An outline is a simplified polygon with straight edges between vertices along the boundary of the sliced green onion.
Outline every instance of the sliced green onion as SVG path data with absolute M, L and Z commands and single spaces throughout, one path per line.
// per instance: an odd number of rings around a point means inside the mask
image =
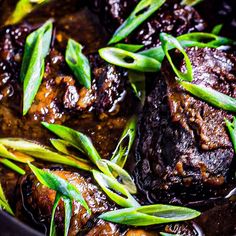
M 87 211 L 90 215 L 91 214 L 91 210 L 87 204 L 79 190 L 73 185 L 71 184 L 67 181 L 53 173 L 49 171 L 42 170 L 29 163 L 28 164 L 29 166 L 32 171 L 40 182 L 45 186 L 58 192 L 72 200 L 74 200 L 81 204 Z
M 116 164 L 104 159 L 100 160 L 97 163 L 98 168 L 105 174 L 110 177 L 117 178 L 119 178 L 122 184 L 131 194 L 135 194 L 137 193 L 137 189 L 135 184 L 129 173 L 122 168 Z
M 34 159 L 29 156 L 19 153 L 15 153 L 15 154 L 9 151 L 8 150 L 3 144 L 2 142 L 1 144 L 1 140 L 2 140 L 4 139 L 0 139 L 0 155 L 2 157 L 13 160 L 18 162 L 25 163 L 34 161 Z
M 93 175 L 95 179 L 102 189 L 107 195 L 110 199 L 119 205 L 123 207 L 132 207 L 139 206 L 139 204 L 132 196 L 126 188 L 115 179 L 104 174 L 94 170 L 93 173 Z
M 231 140 L 233 145 L 234 151 L 236 154 L 236 117 L 234 117 L 233 120 L 232 124 L 229 120 L 225 119 L 225 122 L 228 129 Z
M 200 85 L 198 85 L 190 83 L 183 81 L 179 81 L 179 82 L 183 87 L 186 90 L 193 95 L 199 98 L 216 107 L 227 111 L 236 112 L 236 99 L 217 91 L 211 88 Z
M 51 219 L 50 228 L 49 236 L 56 236 L 56 231 L 55 220 L 55 216 L 56 210 L 62 196 L 63 195 L 59 192 L 57 192 L 56 195 L 54 202 L 53 208 L 52 211 Z
M 215 48 L 219 47 L 223 45 L 235 45 L 236 43 L 236 42 L 228 38 L 215 35 L 216 34 L 201 32 L 193 32 L 191 33 L 184 34 L 182 35 L 177 37 L 177 39 L 183 48 L 184 47 L 192 47 L 196 46 L 200 48 L 204 48 L 206 47 L 211 48 Z M 162 48 L 162 46 L 157 47 L 145 50 L 141 52 L 139 52 L 139 54 L 150 57 L 159 61 L 160 62 L 162 62 L 165 56 L 165 54 Z M 174 46 L 170 45 L 168 45 L 168 49 L 170 50 L 174 48 Z
M 219 24 L 215 26 L 214 27 L 211 32 L 212 34 L 219 35 L 220 31 L 221 32 L 223 25 L 224 24 Z
M 142 45 L 128 44 L 119 43 L 115 45 L 113 45 L 117 48 L 122 49 L 126 51 L 132 52 L 136 52 L 140 50 L 145 46 L 141 44 Z
M 159 236 L 180 236 L 182 235 L 176 234 L 167 233 L 163 232 L 158 233 L 161 235 Z
M 1 163 L 9 168 L 22 175 L 26 174 L 25 173 L 25 171 L 21 168 L 12 162 L 7 159 L 4 159 L 0 158 L 0 163 Z
M 53 26 L 51 21 L 47 21 L 42 27 L 32 33 L 27 37 L 25 46 L 23 59 L 21 69 L 20 78 L 23 83 L 23 94 L 24 92 L 23 101 L 23 116 L 28 112 L 39 88 L 44 74 L 45 62 L 45 58 L 49 52 L 50 44 L 52 36 L 52 30 Z
M 71 218 L 72 216 L 72 203 L 71 199 L 68 198 L 63 196 L 64 206 L 65 212 L 65 216 L 64 229 L 65 227 L 64 232 L 64 236 L 67 236 L 69 232 Z
M 112 38 L 109 42 L 109 44 L 117 43 L 118 42 L 125 38 L 132 32 L 149 17 L 156 11 L 164 4 L 165 0 L 141 0 L 130 15 L 122 25 L 117 29 Z
M 132 146 L 136 135 L 137 118 L 138 117 L 134 116 L 127 122 L 125 129 L 122 134 L 118 144 L 111 158 L 111 161 L 123 168 L 127 160 L 127 158 Z
M 126 51 L 122 49 L 111 47 L 107 47 L 99 50 L 99 55 L 106 61 L 112 64 L 129 69 L 144 72 L 156 72 L 160 70 L 161 64 L 156 60 L 139 54 Z
M 36 9 L 40 6 L 49 2 L 51 1 L 49 0 L 29 0 L 19 0 L 16 6 L 14 11 L 13 12 L 10 16 L 5 23 L 5 25 L 10 25 L 15 24 L 19 22 L 27 15 Z
M 1 182 L 0 184 L 0 209 L 2 208 L 8 212 L 9 214 L 14 215 L 14 214 L 10 206 L 11 205 L 9 205 L 4 193 L 3 189 L 1 185 Z
M 175 206 L 167 205 L 158 204 L 154 205 L 144 206 L 125 209 L 109 211 L 99 216 L 101 219 L 115 223 L 128 225 L 135 226 L 145 226 L 159 224 L 175 222 L 189 220 L 198 217 L 200 214 L 200 212 L 184 207 Z
M 49 124 L 45 122 L 42 122 L 42 125 L 61 138 L 68 142 L 73 146 L 84 153 L 87 157 L 89 157 L 91 161 L 95 164 L 96 164 L 96 161 L 102 159 L 93 145 L 91 140 L 85 135 L 80 132 L 74 130 L 68 127 L 60 125 L 54 124 Z
M 196 5 L 203 1 L 204 0 L 182 0 L 181 5 L 185 5 L 192 6 Z
M 187 54 L 177 39 L 172 36 L 165 33 L 161 33 L 160 35 L 160 39 L 162 44 L 162 48 L 171 66 L 178 78 L 186 81 L 190 81 L 190 83 L 193 79 L 193 75 L 191 62 Z M 184 58 L 186 65 L 187 72 L 185 73 L 182 72 L 178 70 L 176 66 L 175 66 L 171 57 L 168 50 L 169 50 L 169 45 L 172 46 L 177 49 L 181 52 Z
M 82 162 L 81 160 L 77 160 L 69 156 L 62 155 L 58 153 L 51 151 L 49 148 L 31 141 L 23 140 L 25 139 L 13 138 L 4 138 L 0 139 L 0 144 L 4 145 L 5 146 L 24 153 L 39 159 L 50 162 L 68 165 L 71 166 L 81 169 L 90 171 L 92 168 L 91 166 L 86 163 L 88 162 Z
M 68 146 L 72 146 L 69 143 L 69 142 L 59 139 L 50 139 L 50 141 L 54 148 L 58 151 L 64 154 L 69 155 L 70 155 L 70 153 L 67 148 Z
M 88 89 L 90 89 L 91 85 L 91 71 L 89 62 L 87 58 L 82 52 L 82 45 L 75 41 L 69 38 L 66 50 L 66 61 L 68 65 L 73 72 L 75 76 L 80 83 L 80 84 L 84 86 Z
M 144 104 L 146 93 L 146 78 L 144 73 L 140 72 L 138 72 L 130 70 L 128 73 L 128 75 L 129 81 L 132 87 L 135 94 L 140 100 L 142 105 Z

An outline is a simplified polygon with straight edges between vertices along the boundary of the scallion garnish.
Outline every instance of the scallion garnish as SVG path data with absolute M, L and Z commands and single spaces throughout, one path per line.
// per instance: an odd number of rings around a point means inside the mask
M 0 158 L 0 163 L 1 163 L 9 168 L 22 175 L 26 174 L 25 173 L 25 171 L 21 168 L 12 162 L 7 159 Z
M 181 4 L 184 5 L 193 6 L 203 1 L 204 0 L 182 0 Z
M 21 69 L 20 78 L 23 83 L 23 116 L 27 113 L 30 108 L 32 103 L 39 88 L 44 74 L 45 63 L 45 59 L 49 51 L 52 35 L 52 30 L 53 26 L 51 21 L 47 21 L 42 27 L 32 33 L 27 37 L 24 50 L 24 54 Z
M 211 48 L 215 48 L 219 47 L 223 45 L 232 45 L 236 44 L 236 42 L 228 38 L 215 35 L 216 34 L 201 32 L 191 32 L 193 33 L 189 33 L 178 36 L 177 39 L 181 45 L 181 46 L 185 48 L 188 47 L 193 47 L 195 46 L 200 48 L 204 48 L 206 47 Z M 139 52 L 139 54 L 147 56 L 157 60 L 160 62 L 162 62 L 165 56 L 165 54 L 163 51 L 162 46 L 158 46 L 158 47 L 153 48 Z M 168 45 L 169 50 L 173 49 L 174 47 L 170 45 Z
M 69 232 L 71 218 L 72 216 L 72 202 L 70 198 L 63 196 L 62 199 L 63 197 L 64 205 L 65 216 L 64 225 L 64 236 L 67 236 Z
M 113 47 L 107 47 L 99 50 L 99 54 L 103 59 L 109 63 L 122 67 L 133 70 L 144 72 L 156 72 L 160 70 L 161 65 L 158 61 L 154 59 L 137 53 L 133 53 L 125 50 Z
M 162 48 L 172 68 L 179 79 L 192 82 L 191 81 L 193 80 L 193 76 L 191 62 L 187 54 L 177 39 L 172 36 L 165 33 L 161 33 L 160 36 L 160 40 L 162 44 Z M 186 64 L 186 69 L 187 69 L 186 73 L 184 73 L 177 69 L 177 67 L 175 66 L 173 61 L 169 53 L 169 46 L 170 46 L 179 50 L 183 56 Z
M 53 173 L 49 171 L 43 170 L 40 169 L 29 163 L 28 164 L 30 168 L 37 178 L 41 184 L 60 193 L 64 196 L 68 198 L 73 201 L 74 200 L 81 204 L 87 211 L 90 215 L 91 214 L 91 210 L 87 204 L 79 190 L 73 185 L 71 184 L 67 181 Z
M 50 229 L 49 236 L 56 236 L 56 232 L 55 219 L 55 215 L 57 207 L 61 199 L 62 195 L 60 192 L 57 192 L 56 195 L 53 206 L 52 211 L 51 218 Z
M 53 0 L 19 0 L 13 12 L 10 16 L 5 23 L 5 25 L 10 25 L 15 24 L 19 22 L 27 15 L 43 4 L 44 4 L 49 2 Z
M 138 72 L 130 70 L 129 69 L 128 74 L 129 81 L 132 87 L 135 94 L 140 100 L 142 105 L 144 104 L 146 93 L 146 79 L 145 74 L 141 72 Z
M 104 213 L 98 217 L 104 220 L 120 224 L 135 226 L 145 226 L 158 224 L 169 223 L 173 222 L 189 220 L 198 217 L 200 214 L 200 212 L 184 207 L 156 204 L 157 205 L 142 206 L 112 211 Z
M 3 209 L 9 213 L 9 214 L 14 215 L 14 214 L 7 200 L 2 187 L 0 182 L 0 210 L 1 208 Z
M 203 100 L 212 105 L 216 107 L 227 111 L 236 112 L 236 99 L 217 91 L 211 88 L 205 86 L 199 85 L 194 84 L 183 81 L 179 81 L 183 88 L 193 95 L 197 97 L 202 100 Z
M 228 129 L 231 140 L 233 145 L 234 151 L 236 154 L 236 117 L 234 117 L 233 120 L 232 124 L 229 120 L 225 119 L 225 122 Z
M 149 17 L 159 8 L 164 4 L 165 0 L 141 0 L 130 15 L 122 25 L 117 29 L 109 43 L 110 44 L 116 43 L 127 37 L 130 33 L 146 20 Z
M 111 158 L 111 162 L 113 162 L 122 167 L 123 168 L 125 164 L 131 148 L 135 138 L 136 134 L 137 117 L 135 116 L 133 116 L 127 123 L 125 129 L 122 134 L 118 144 Z
M 129 44 L 119 43 L 115 45 L 114 46 L 114 47 L 125 50 L 126 51 L 132 52 L 136 52 L 140 50 L 145 46 L 141 44 L 142 45 Z
M 94 170 L 93 173 L 93 175 L 95 179 L 102 189 L 107 195 L 110 199 L 119 205 L 123 207 L 134 207 L 139 206 L 139 204 L 133 197 L 125 187 L 121 184 L 114 178 L 108 176 L 104 174 Z
M 34 159 L 27 155 L 24 155 L 20 153 L 15 153 L 14 155 L 14 153 L 9 151 L 3 144 L 4 143 L 1 143 L 1 141 L 5 140 L 6 139 L 0 139 L 1 140 L 0 142 L 0 155 L 2 157 L 13 160 L 18 162 L 25 163 L 34 161 Z
M 70 155 L 70 153 L 67 147 L 71 146 L 70 143 L 64 140 L 60 139 L 50 139 L 50 141 L 54 148 L 58 151 L 64 154 L 69 155 Z
M 85 86 L 88 89 L 90 89 L 91 85 L 91 71 L 89 62 L 87 58 L 82 52 L 82 45 L 72 39 L 69 39 L 68 42 L 66 50 L 66 56 L 65 54 L 67 64 L 73 72 L 75 76 L 81 85 Z
M 51 124 L 44 122 L 42 122 L 42 125 L 61 138 L 68 142 L 73 146 L 84 153 L 87 157 L 89 157 L 91 161 L 95 164 L 97 163 L 95 162 L 101 159 L 101 158 L 97 151 L 93 145 L 91 140 L 85 135 L 78 131 L 77 131 L 65 126 L 55 124 Z
M 85 160 L 85 162 L 81 160 L 75 159 L 74 158 L 70 156 L 62 155 L 51 150 L 49 148 L 31 141 L 26 140 L 17 138 L 3 138 L 1 139 L 0 140 L 0 144 L 2 144 L 5 148 L 5 146 L 12 149 L 34 157 L 45 161 L 67 165 L 81 169 L 90 171 L 92 168 Z M 32 159 L 26 159 L 25 162 L 31 161 L 34 159 L 30 158 Z M 21 155 L 24 156 L 22 153 Z M 20 152 L 19 155 L 20 156 Z
M 223 25 L 224 24 L 217 24 L 219 25 L 215 25 L 212 30 L 211 33 L 217 35 L 219 35 L 220 31 L 221 32 Z

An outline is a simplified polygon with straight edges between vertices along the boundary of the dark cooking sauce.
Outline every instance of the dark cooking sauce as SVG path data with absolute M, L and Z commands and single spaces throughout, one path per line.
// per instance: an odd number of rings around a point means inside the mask
M 119 102 L 107 112 L 97 112 L 95 105 L 84 111 L 69 109 L 69 110 L 58 108 L 52 100 L 41 97 L 40 92 L 45 95 L 45 88 L 51 96 L 57 96 L 60 92 L 60 86 L 74 86 L 72 80 L 65 81 L 58 81 L 59 85 L 51 84 L 48 78 L 44 78 L 43 83 L 33 105 L 27 116 L 23 117 L 21 114 L 21 89 L 17 84 L 17 75 L 14 81 L 10 83 L 0 84 L 0 89 L 9 95 L 0 99 L 0 137 L 20 137 L 38 141 L 45 144 L 49 145 L 49 138 L 54 136 L 41 126 L 40 121 L 47 121 L 67 125 L 88 135 L 103 158 L 109 158 L 115 147 L 128 119 L 134 114 L 138 112 L 138 103 L 136 99 L 128 89 L 126 96 L 117 98 Z M 55 27 L 57 32 L 54 36 L 53 43 L 57 51 L 51 53 L 50 60 L 55 62 L 53 68 L 56 70 L 50 72 L 52 77 L 57 77 L 57 63 L 59 68 L 63 68 L 63 62 L 60 61 L 60 53 L 64 53 L 67 40 L 71 37 L 85 46 L 84 50 L 86 55 L 96 53 L 99 48 L 105 46 L 111 35 L 105 29 L 99 20 L 98 16 L 85 6 L 86 1 L 69 0 L 65 1 L 57 1 L 40 9 L 26 17 L 26 28 L 31 31 L 51 17 L 55 18 Z M 201 235 L 203 231 L 207 235 L 236 235 L 236 204 L 222 198 L 200 202 L 189 203 L 189 207 L 193 206 L 201 210 L 205 211 L 199 218 L 192 223 L 175 224 L 166 226 L 167 231 L 184 235 Z M 209 30 L 216 24 L 225 22 L 226 27 L 223 30 L 223 36 L 236 37 L 235 33 L 236 27 L 235 13 L 233 11 L 233 1 L 216 1 L 206 0 L 197 7 L 202 16 L 207 16 L 205 20 L 208 22 Z M 10 203 L 14 207 L 16 194 L 15 189 L 19 176 L 15 173 L 7 169 L 0 166 L 0 179 Z M 14 1 L 0 1 L 0 6 L 1 24 L 11 12 L 14 5 Z M 133 158 L 131 155 L 128 165 L 128 170 L 133 168 Z M 19 63 L 14 67 L 17 70 L 12 72 L 18 74 L 20 68 Z M 60 71 L 63 76 L 68 74 L 67 69 Z M 61 167 L 58 165 L 52 164 L 47 164 L 47 167 Z M 233 187 L 229 186 L 224 191 L 226 192 Z M 45 104 L 48 109 L 43 111 Z M 20 220 L 25 220 L 22 215 Z M 139 199 L 144 199 L 141 195 Z M 21 50 L 22 54 L 23 44 Z

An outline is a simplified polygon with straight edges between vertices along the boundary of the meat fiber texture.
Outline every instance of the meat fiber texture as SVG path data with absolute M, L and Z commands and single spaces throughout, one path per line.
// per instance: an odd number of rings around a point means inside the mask
M 203 101 L 191 95 L 182 88 L 176 81 L 175 75 L 167 60 L 164 60 L 161 72 L 161 76 L 156 78 L 154 86 L 151 93 L 146 99 L 142 115 L 139 121 L 138 130 L 138 142 L 136 150 L 136 155 L 138 163 L 136 167 L 136 177 L 139 188 L 147 194 L 147 198 L 152 202 L 162 201 L 166 202 L 183 203 L 193 200 L 200 200 L 219 195 L 230 180 L 231 176 L 231 170 L 236 167 L 232 164 L 234 153 L 230 139 L 225 125 L 224 118 L 231 120 L 233 116 L 225 111 L 214 107 Z M 194 78 L 193 83 L 200 85 L 204 85 L 235 98 L 236 96 L 236 78 L 235 74 L 236 64 L 236 59 L 234 56 L 215 49 L 203 48 L 205 49 L 189 48 L 187 51 L 193 67 Z M 175 52 L 172 56 L 182 72 L 186 69 L 182 59 L 179 53 Z

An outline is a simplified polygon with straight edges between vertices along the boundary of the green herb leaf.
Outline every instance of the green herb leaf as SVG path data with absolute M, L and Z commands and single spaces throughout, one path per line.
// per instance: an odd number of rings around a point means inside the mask
M 114 46 L 117 48 L 122 49 L 126 51 L 132 52 L 136 52 L 143 48 L 145 46 L 141 44 L 142 45 L 128 44 L 119 43 Z
M 144 104 L 146 93 L 146 78 L 144 73 L 140 72 L 138 72 L 130 70 L 129 72 L 128 70 L 128 75 L 129 81 L 132 87 L 135 94 L 140 100 L 142 105 Z
M 81 204 L 87 211 L 90 215 L 91 213 L 91 211 L 89 207 L 84 199 L 82 195 L 76 187 L 60 177 L 55 174 L 54 174 L 49 171 L 42 170 L 36 167 L 29 163 L 28 164 L 29 166 L 32 171 L 40 182 L 47 187 L 61 193 L 64 196 L 68 197 L 69 199 L 74 200 Z
M 211 48 L 215 48 L 219 47 L 223 45 L 235 45 L 236 43 L 236 42 L 228 38 L 215 35 L 216 34 L 201 32 L 191 32 L 193 33 L 184 34 L 180 36 L 177 37 L 177 39 L 181 45 L 181 46 L 185 48 L 188 47 L 193 47 L 195 46 L 200 48 L 204 48 L 206 47 Z M 165 54 L 162 48 L 162 46 L 158 46 L 158 47 L 153 48 L 139 52 L 139 54 L 150 57 L 157 60 L 157 61 L 162 62 L 165 56 Z M 168 45 L 168 49 L 170 50 L 174 48 L 174 46 L 172 45 Z
M 129 34 L 141 24 L 164 4 L 165 0 L 141 0 L 135 8 L 131 14 L 121 26 L 117 29 L 109 43 L 110 44 L 116 43 L 127 37 Z
M 64 228 L 65 228 L 64 232 L 64 236 L 67 236 L 69 232 L 71 218 L 72 216 L 72 203 L 71 199 L 67 198 L 68 197 L 63 197 L 64 204 L 65 214 L 65 221 L 64 226 L 65 224 Z
M 179 79 L 192 82 L 191 81 L 193 80 L 193 75 L 191 62 L 187 54 L 177 39 L 172 36 L 165 33 L 161 33 L 160 35 L 160 39 L 162 44 L 162 48 L 172 68 Z M 168 50 L 169 50 L 169 45 L 172 46 L 177 49 L 181 52 L 184 58 L 186 65 L 187 72 L 185 73 L 182 72 L 178 70 L 176 66 L 175 66 L 171 57 Z
M 219 24 L 215 26 L 214 27 L 211 32 L 212 34 L 219 35 L 220 31 L 221 32 L 223 25 L 224 24 Z
M 70 153 L 67 148 L 67 147 L 71 146 L 70 143 L 61 139 L 50 139 L 50 141 L 54 148 L 58 151 L 64 154 L 69 155 L 70 155 Z
M 9 214 L 14 215 L 14 214 L 10 206 L 11 205 L 9 205 L 4 193 L 3 189 L 1 185 L 1 182 L 0 184 L 0 209 L 2 208 L 8 212 Z
M 185 5 L 192 6 L 196 5 L 203 1 L 204 0 L 182 0 L 181 5 Z
M 13 160 L 18 162 L 25 163 L 34 161 L 34 159 L 29 156 L 19 153 L 15 153 L 11 152 L 5 147 L 1 141 L 6 140 L 4 139 L 0 139 L 0 156 L 5 158 Z
M 93 145 L 91 140 L 85 135 L 68 127 L 60 125 L 55 124 L 51 124 L 44 122 L 42 122 L 42 125 L 61 138 L 68 142 L 73 146 L 84 153 L 87 157 L 88 156 L 93 163 L 96 164 L 96 161 L 102 159 Z
M 231 140 L 233 145 L 234 151 L 236 154 L 236 117 L 234 117 L 233 120 L 232 124 L 229 120 L 225 119 L 225 122 L 228 129 Z
M 51 1 L 49 0 L 19 0 L 15 8 L 15 9 L 11 15 L 7 20 L 5 23 L 5 25 L 10 25 L 15 24 L 19 22 L 27 15 L 36 9 L 40 6 L 49 2 Z
M 23 100 L 23 116 L 27 113 L 30 108 L 36 94 L 40 86 L 43 77 L 45 64 L 45 58 L 49 51 L 52 34 L 52 22 L 48 21 L 41 27 L 37 30 L 32 33 L 27 37 L 25 46 L 24 53 L 21 70 L 20 77 L 23 82 L 23 91 L 24 95 Z
M 134 141 L 136 134 L 137 118 L 138 117 L 134 116 L 127 122 L 125 129 L 122 134 L 118 144 L 111 158 L 111 161 L 123 168 L 127 160 L 127 158 L 128 156 Z
M 104 174 L 94 170 L 93 173 L 93 175 L 95 179 L 100 186 L 110 199 L 119 205 L 125 207 L 130 207 L 139 206 L 139 204 L 132 196 L 125 187 L 121 184 L 115 179 Z
M 51 219 L 50 228 L 49 236 L 56 236 L 56 232 L 55 219 L 55 213 L 58 205 L 62 196 L 63 195 L 59 192 L 57 192 L 56 195 L 54 202 L 53 208 L 52 211 Z
M 106 47 L 99 50 L 99 55 L 106 61 L 112 64 L 129 69 L 144 72 L 156 72 L 160 70 L 161 64 L 157 60 L 135 53 L 130 52 L 117 48 L 110 47 Z
M 124 209 L 112 211 L 103 214 L 99 216 L 99 218 L 116 223 L 134 226 L 145 226 L 159 224 L 174 222 L 189 220 L 198 217 L 200 214 L 200 212 L 185 207 L 181 207 L 168 205 L 155 204 L 157 205 L 144 206 L 133 208 Z
M 236 112 L 236 99 L 217 91 L 211 88 L 200 85 L 192 84 L 187 82 L 181 81 L 178 82 L 183 86 L 184 90 L 185 89 L 190 93 L 195 96 L 218 108 L 222 109 L 227 111 Z
M 89 89 L 91 88 L 91 71 L 89 62 L 87 58 L 82 52 L 82 45 L 71 39 L 69 39 L 68 42 L 66 50 L 66 61 L 68 65 L 73 72 L 75 76 L 82 85 Z
M 24 153 L 39 159 L 50 162 L 63 164 L 75 167 L 81 169 L 90 171 L 93 168 L 89 165 L 88 165 L 86 161 L 82 162 L 81 160 L 77 160 L 69 156 L 62 155 L 58 153 L 51 151 L 49 148 L 31 141 L 23 140 L 25 139 L 13 138 L 4 138 L 0 139 L 0 144 L 4 145 L 5 146 Z M 27 160 L 32 162 L 32 159 Z
M 98 161 L 97 160 L 97 165 L 100 170 L 106 175 L 110 177 L 113 177 L 114 179 L 119 178 L 121 183 L 131 194 L 135 194 L 137 193 L 137 189 L 135 184 L 133 180 L 127 171 L 126 171 L 118 165 L 110 161 L 103 159 Z
M 178 234 L 173 234 L 162 232 L 160 232 L 160 236 L 182 236 Z
M 11 169 L 22 175 L 26 174 L 25 173 L 25 171 L 21 168 L 19 167 L 15 164 L 7 159 L 4 159 L 0 158 L 0 163 L 1 163 Z

